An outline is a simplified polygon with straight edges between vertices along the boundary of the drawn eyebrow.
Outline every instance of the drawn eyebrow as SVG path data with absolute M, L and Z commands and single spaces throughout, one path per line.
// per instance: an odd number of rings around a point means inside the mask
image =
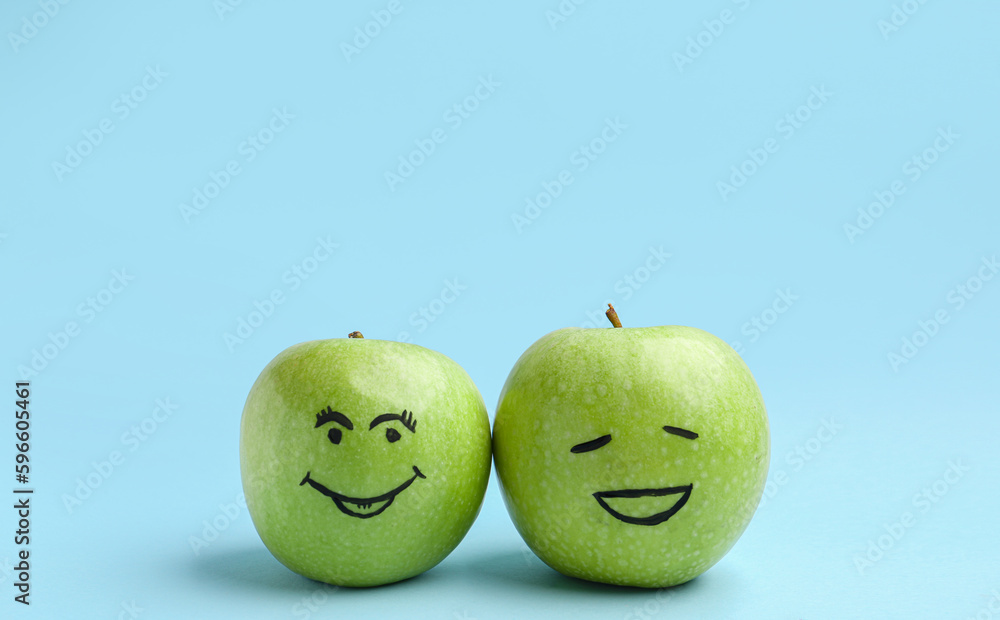
M 385 413 L 378 416 L 371 422 L 369 429 L 370 430 L 381 423 L 393 420 L 399 420 L 408 429 L 412 432 L 415 432 L 416 421 L 413 418 L 413 413 L 406 410 L 403 410 L 402 414 L 392 413 Z
M 570 449 L 571 453 L 581 453 L 597 449 L 605 445 L 610 442 L 612 438 L 610 434 L 592 440 L 575 445 Z
M 698 433 L 677 427 L 671 426 L 663 426 L 663 430 L 668 433 L 676 435 L 684 438 L 691 439 L 695 439 L 699 437 Z
M 317 420 L 314 428 L 317 428 L 329 422 L 336 422 L 342 425 L 349 430 L 353 430 L 353 425 L 346 415 L 340 412 L 332 410 L 330 406 L 317 414 Z

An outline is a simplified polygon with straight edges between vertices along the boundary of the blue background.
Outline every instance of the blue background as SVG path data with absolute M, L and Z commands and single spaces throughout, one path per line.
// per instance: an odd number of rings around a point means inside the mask
M 208 0 L 157 5 L 16 0 L 3 3 L 0 289 L 4 292 L 2 351 L 10 407 L 14 381 L 29 373 L 32 383 L 32 607 L 14 604 L 14 512 L 1 516 L 0 587 L 4 617 L 385 617 L 496 618 L 572 614 L 578 617 L 1000 618 L 997 382 L 1000 281 L 987 265 L 998 253 L 997 156 L 1000 61 L 996 2 L 724 0 L 702 3 L 503 2 L 214 3 Z M 688 324 L 733 342 L 755 374 L 770 411 L 772 459 L 766 498 L 742 539 L 717 566 L 687 585 L 663 593 L 604 587 L 564 578 L 530 555 L 509 521 L 493 479 L 478 521 L 458 549 L 436 568 L 411 581 L 373 590 L 329 590 L 287 571 L 265 551 L 239 498 L 238 429 L 243 400 L 258 373 L 275 354 L 293 343 L 361 330 L 368 338 L 405 339 L 445 353 L 469 371 L 492 413 L 503 381 L 520 352 L 553 328 L 588 324 L 611 301 L 627 325 Z M 11 477 L 13 417 L 8 414 L 0 458 Z M 226 340 L 243 319 L 258 323 L 241 343 Z M 251 315 L 276 289 L 281 300 L 266 317 Z M 213 197 L 193 208 L 196 189 Z

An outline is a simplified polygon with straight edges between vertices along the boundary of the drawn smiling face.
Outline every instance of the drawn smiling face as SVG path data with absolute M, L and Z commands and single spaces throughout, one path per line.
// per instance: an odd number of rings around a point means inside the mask
M 361 497 L 340 492 L 331 489 L 323 483 L 313 478 L 311 470 L 307 471 L 299 486 L 308 485 L 315 490 L 331 499 L 339 510 L 346 515 L 363 519 L 371 518 L 383 513 L 393 502 L 397 496 L 405 490 L 419 478 L 427 478 L 414 463 L 412 467 L 412 474 L 393 488 L 374 496 Z M 384 413 L 375 417 L 369 425 L 368 432 L 384 429 L 385 442 L 396 444 L 407 434 L 412 435 L 416 434 L 416 422 L 412 412 L 403 409 L 402 413 Z M 325 430 L 327 439 L 331 446 L 340 446 L 345 437 L 345 432 L 355 433 L 353 422 L 346 415 L 328 406 L 316 416 L 315 429 Z
M 613 517 L 625 523 L 636 525 L 653 526 L 658 525 L 668 520 L 684 507 L 691 495 L 694 487 L 693 482 L 683 485 L 654 488 L 638 488 L 598 491 L 592 494 L 599 505 Z M 569 451 L 574 454 L 588 453 L 599 449 L 609 444 L 612 440 L 612 434 L 607 434 L 595 439 L 574 445 Z M 692 431 L 672 426 L 662 426 L 666 434 L 689 440 L 697 440 L 698 434 Z M 645 509 L 652 503 L 659 504 L 659 509 L 649 514 L 636 514 L 638 506 L 630 507 L 634 502 L 627 501 L 653 497 L 665 499 L 661 500 L 643 500 Z

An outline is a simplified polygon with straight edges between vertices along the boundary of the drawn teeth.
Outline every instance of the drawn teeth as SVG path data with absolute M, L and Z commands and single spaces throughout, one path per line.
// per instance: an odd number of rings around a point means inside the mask
M 354 511 L 361 513 L 368 513 L 379 509 L 386 503 L 386 499 L 380 502 L 369 502 L 365 503 L 359 502 L 350 502 L 350 505 Z

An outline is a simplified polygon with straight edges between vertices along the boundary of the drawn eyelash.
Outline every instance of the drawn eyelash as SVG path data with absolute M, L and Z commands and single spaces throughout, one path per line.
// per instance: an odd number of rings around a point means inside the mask
M 372 429 L 381 423 L 393 420 L 399 420 L 410 432 L 415 432 L 416 422 L 413 417 L 413 413 L 405 410 L 401 414 L 393 413 L 385 413 L 378 416 L 371 422 L 369 429 Z
M 342 425 L 349 430 L 353 430 L 353 424 L 344 414 L 338 411 L 333 411 L 331 406 L 327 406 L 323 411 L 319 412 L 316 416 L 317 420 L 315 426 L 317 428 L 329 422 L 336 422 Z
M 399 419 L 411 432 L 415 432 L 416 422 L 413 418 L 413 414 L 404 409 Z

